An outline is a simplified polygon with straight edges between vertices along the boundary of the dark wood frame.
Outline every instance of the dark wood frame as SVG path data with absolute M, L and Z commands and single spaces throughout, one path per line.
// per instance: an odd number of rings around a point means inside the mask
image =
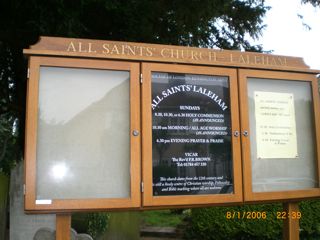
M 316 77 L 310 74 L 282 72 L 276 71 L 249 70 L 241 69 L 239 72 L 239 93 L 241 105 L 240 104 L 241 116 L 241 132 L 248 131 L 250 136 L 249 121 L 248 96 L 247 89 L 247 79 L 251 77 L 255 78 L 272 79 L 279 80 L 300 81 L 311 82 L 312 92 L 315 130 L 316 132 L 315 136 L 316 140 L 315 145 L 316 153 L 316 168 L 318 183 L 320 183 L 320 166 L 319 162 L 320 156 L 320 129 L 319 100 L 318 85 Z M 251 163 L 250 150 L 250 137 L 245 137 L 242 133 L 242 162 L 243 168 L 244 190 L 244 202 L 277 201 L 299 200 L 300 199 L 316 197 L 320 197 L 320 188 L 313 188 L 302 190 L 283 191 L 265 192 L 253 192 L 252 189 Z
M 183 196 L 153 196 L 152 185 L 152 113 L 150 105 L 151 101 L 151 71 L 162 72 L 196 74 L 220 76 L 225 76 L 229 77 L 230 89 L 231 115 L 232 133 L 239 130 L 239 121 L 237 83 L 237 75 L 235 69 L 192 66 L 182 65 L 156 64 L 148 63 L 142 63 L 143 82 L 142 91 L 142 129 L 143 133 L 142 144 L 142 157 L 144 193 L 143 194 L 143 207 L 160 206 L 179 206 L 184 205 L 186 206 L 223 204 L 230 203 L 237 203 L 242 202 L 242 185 L 240 149 L 240 137 L 236 137 L 232 134 L 232 147 L 233 165 L 234 187 L 234 194 L 219 194 Z
M 131 133 L 134 129 L 140 132 L 140 105 L 139 67 L 139 63 L 101 60 L 49 57 L 44 57 L 32 56 L 29 61 L 30 71 L 30 75 L 28 83 L 27 102 L 26 131 L 25 164 L 25 211 L 50 212 L 65 212 L 90 210 L 122 209 L 120 208 L 139 208 L 141 200 L 140 191 L 140 169 L 141 156 L 140 149 L 140 136 L 133 136 Z M 38 88 L 40 75 L 39 71 L 41 66 L 47 66 L 69 68 L 99 69 L 114 70 L 124 70 L 130 72 L 130 161 L 130 167 L 131 193 L 129 198 L 97 199 L 53 199 L 51 204 L 36 204 L 36 170 L 37 158 L 36 154 L 38 110 Z

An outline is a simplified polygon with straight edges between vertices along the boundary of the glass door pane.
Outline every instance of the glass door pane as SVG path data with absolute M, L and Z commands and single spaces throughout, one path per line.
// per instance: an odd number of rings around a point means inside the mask
M 102 198 L 130 198 L 130 107 L 129 102 L 130 73 L 126 71 L 121 71 L 52 67 L 45 67 L 40 67 L 39 90 L 37 149 L 37 175 L 36 198 L 38 203 L 52 199 L 79 199 Z
M 311 188 L 318 187 L 315 142 L 315 134 L 312 93 L 311 88 L 311 83 L 304 81 L 290 81 L 273 79 L 253 78 L 248 78 L 248 98 L 251 150 L 252 192 L 262 192 L 292 190 L 297 190 Z
M 242 201 L 241 155 L 240 150 L 239 122 L 237 82 L 235 69 L 163 64 L 142 64 L 144 80 L 142 93 L 143 99 L 143 160 L 144 206 L 197 205 Z
M 233 181 L 231 141 L 231 118 L 229 84 L 229 78 L 225 76 L 217 76 L 175 73 L 152 72 L 152 151 L 153 173 L 153 196 L 183 195 L 221 194 L 233 192 Z

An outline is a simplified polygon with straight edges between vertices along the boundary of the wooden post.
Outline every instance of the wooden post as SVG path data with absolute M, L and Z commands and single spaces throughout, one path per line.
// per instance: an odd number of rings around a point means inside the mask
M 299 218 L 297 218 L 297 214 L 299 211 L 299 207 L 297 202 L 292 202 L 290 203 L 284 203 L 283 206 L 283 224 L 284 222 L 283 229 L 283 239 L 286 240 L 299 240 Z
M 71 220 L 71 214 L 56 214 L 56 240 L 70 240 Z

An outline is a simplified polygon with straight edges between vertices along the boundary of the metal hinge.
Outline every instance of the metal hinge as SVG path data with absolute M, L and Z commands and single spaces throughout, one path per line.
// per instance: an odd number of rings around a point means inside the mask
M 145 183 L 141 182 L 141 191 L 143 194 L 144 190 L 144 184 Z
M 29 80 L 30 76 L 30 68 L 28 68 L 27 71 L 27 77 Z
M 23 188 L 23 193 L 25 196 L 26 192 L 26 185 L 24 183 Z
M 143 74 L 141 72 L 140 77 L 140 82 L 142 85 L 143 81 Z

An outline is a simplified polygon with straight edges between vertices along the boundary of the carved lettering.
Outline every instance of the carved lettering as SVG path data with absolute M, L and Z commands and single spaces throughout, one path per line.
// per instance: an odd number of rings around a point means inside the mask
M 76 49 L 73 42 L 70 42 L 69 46 L 68 44 L 67 52 L 73 51 L 71 52 L 76 52 Z
M 78 44 L 78 51 L 84 53 L 88 52 L 84 49 L 82 49 L 82 44 L 80 41 Z
M 112 54 L 116 54 L 119 55 L 120 53 L 118 48 L 115 44 L 112 48 L 110 53 Z
M 144 56 L 144 54 L 146 47 L 142 46 L 141 46 L 137 48 L 139 49 L 139 55 L 142 56 Z
M 155 51 L 155 48 L 147 47 L 146 50 L 146 56 L 150 57 L 153 56 L 153 51 Z
M 278 60 L 280 65 L 286 66 L 285 65 L 287 64 L 286 61 L 288 59 L 279 57 Z
M 232 52 L 230 55 L 230 62 L 233 62 L 234 61 Z
M 194 60 L 199 60 L 198 56 L 198 52 L 192 51 L 191 52 L 191 59 Z
M 179 59 L 179 50 L 177 49 L 171 49 L 171 58 L 174 58 Z M 182 53 L 183 55 L 183 50 Z
M 202 52 L 199 52 L 199 57 L 202 61 L 203 60 L 203 56 Z
M 250 62 L 249 56 L 247 56 L 249 55 L 245 56 L 241 54 L 239 57 L 239 63 L 245 64 L 249 64 Z
M 74 44 L 73 42 L 70 42 L 69 46 L 68 44 L 67 52 L 72 52 L 89 53 L 96 53 L 96 50 L 93 50 L 92 43 L 84 44 L 82 42 L 78 42 L 78 44 Z M 89 46 L 88 47 L 86 50 L 85 45 Z
M 91 53 L 96 53 L 96 50 L 93 50 L 92 47 L 92 43 L 88 43 L 88 52 Z
M 277 65 L 276 59 L 273 57 L 271 59 L 271 65 Z
M 213 61 L 216 62 L 217 60 L 216 52 L 209 52 L 209 56 L 208 54 L 209 58 L 209 61 Z
M 107 44 L 103 44 L 102 46 L 104 50 L 102 51 L 104 55 L 105 54 L 109 54 L 110 52 L 110 48 L 109 50 L 110 45 L 106 43 Z
M 181 53 L 181 58 L 184 59 L 188 59 L 189 54 L 188 51 L 186 51 L 182 50 Z
M 161 49 L 161 52 L 160 53 L 163 58 L 169 57 L 168 54 L 169 49 L 165 48 Z
M 256 65 L 260 65 L 258 64 L 264 65 L 264 60 L 263 56 L 254 56 L 254 64 Z
M 190 49 L 153 47 L 147 45 L 143 46 L 143 45 L 126 44 L 104 43 L 99 46 L 94 42 L 76 42 L 72 41 L 68 43 L 66 51 L 69 52 L 74 52 L 96 54 L 115 55 L 149 57 L 157 56 L 156 57 L 171 59 L 182 59 L 194 61 L 200 61 L 221 62 L 234 64 L 249 65 L 278 66 L 287 66 L 287 58 L 278 56 L 266 55 L 268 54 L 237 53 L 237 52 L 228 54 L 224 52 L 220 52 L 212 50 L 204 51 L 206 50 L 201 49 L 197 51 Z
M 135 47 L 137 46 L 133 46 L 134 48 L 130 47 L 132 46 L 127 45 L 126 44 L 126 48 L 129 50 L 127 51 L 129 56 L 131 54 L 132 55 L 136 55 L 135 50 Z

